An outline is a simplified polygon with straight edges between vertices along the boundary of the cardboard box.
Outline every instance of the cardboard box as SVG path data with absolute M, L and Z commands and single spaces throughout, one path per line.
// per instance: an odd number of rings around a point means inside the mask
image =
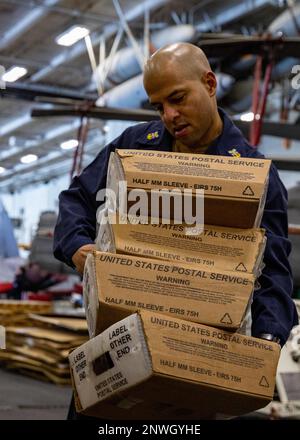
M 130 316 L 112 326 L 104 332 L 73 351 L 69 357 L 76 401 L 77 410 L 91 416 L 116 419 L 188 419 L 213 418 L 216 413 L 238 415 L 252 411 L 265 406 L 272 398 L 274 389 L 276 368 L 281 348 L 275 343 L 181 320 L 145 311 L 141 311 Z
M 185 231 L 189 229 L 186 225 L 166 224 L 121 224 L 118 220 L 119 216 L 111 216 L 108 222 L 104 222 L 104 217 L 108 215 L 107 209 L 99 219 L 100 224 L 96 242 L 97 250 L 107 252 L 133 255 L 171 261 L 178 263 L 196 264 L 205 268 L 217 270 L 216 269 L 254 273 L 255 277 L 259 277 L 266 241 L 264 229 L 237 229 L 205 225 L 202 233 L 198 235 L 188 235 Z
M 141 150 L 125 150 L 117 149 L 110 157 L 106 186 L 119 194 L 119 181 L 126 181 L 128 192 L 133 189 L 145 189 L 148 193 L 148 211 L 149 217 L 154 214 L 151 210 L 150 190 L 173 189 L 181 190 L 188 189 L 192 191 L 195 198 L 197 189 L 204 189 L 204 224 L 217 225 L 230 227 L 245 228 L 259 227 L 264 207 L 268 183 L 268 177 L 271 160 L 207 155 Z M 126 192 L 116 199 L 118 208 L 127 196 Z M 127 201 L 128 209 L 135 203 Z
M 188 320 L 233 330 L 238 328 L 241 324 L 251 301 L 255 278 L 252 274 L 237 272 L 206 270 L 202 270 L 194 266 L 139 257 L 99 252 L 95 251 L 87 257 L 84 273 L 83 290 L 87 320 L 90 337 L 100 333 L 114 323 L 127 316 L 137 309 L 145 309 Z

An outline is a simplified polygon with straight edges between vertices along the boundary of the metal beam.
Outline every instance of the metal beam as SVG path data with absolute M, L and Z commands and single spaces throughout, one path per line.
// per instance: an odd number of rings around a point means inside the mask
M 6 83 L 6 88 L 0 90 L 0 96 L 7 97 L 12 97 L 30 101 L 34 100 L 38 97 L 42 97 L 53 98 L 63 101 L 65 99 L 69 100 L 90 101 L 96 101 L 98 96 L 95 94 L 91 94 L 79 92 L 75 89 L 64 88 L 62 87 L 51 86 L 40 84 L 37 85 L 28 83 L 14 82 L 16 83 Z
M 82 101 L 94 101 L 97 99 L 97 95 L 77 92 L 76 90 L 71 89 L 39 85 L 34 85 L 26 83 L 16 83 L 10 84 L 6 84 L 6 88 L 0 90 L 0 97 L 16 97 L 19 99 L 33 101 L 37 100 L 38 97 L 40 102 L 44 96 L 48 102 L 52 97 L 55 104 L 70 104 L 70 100 L 75 106 L 77 100 L 82 106 Z M 0 138 L 6 136 L 20 128 L 33 122 L 30 111 L 31 105 L 29 111 L 15 118 L 10 118 L 9 121 L 0 126 Z M 52 104 L 39 104 L 42 106 L 48 108 L 52 108 Z M 61 128 L 62 132 L 65 128 L 64 124 Z
M 195 43 L 203 50 L 208 57 L 222 57 L 224 60 L 224 54 L 226 58 L 234 56 L 235 58 L 247 54 L 259 54 L 268 56 L 268 55 L 273 54 L 276 61 L 289 57 L 299 58 L 300 48 L 300 37 L 283 37 L 279 38 L 261 37 L 237 37 L 232 38 L 219 38 L 216 40 L 211 39 L 205 40 L 198 39 Z
M 156 111 L 146 110 L 135 110 L 123 108 L 101 107 L 96 107 L 92 109 L 85 110 L 83 109 L 65 108 L 61 108 L 45 109 L 33 109 L 31 113 L 33 117 L 65 116 L 73 116 L 77 117 L 86 116 L 90 118 L 109 120 L 139 121 L 148 121 L 161 119 L 160 118 Z
M 296 140 L 300 140 L 300 128 L 299 124 L 295 124 L 278 122 L 274 122 L 264 121 L 262 124 L 262 134 L 265 135 L 273 136 L 288 139 Z M 248 137 L 251 123 L 235 119 L 234 118 L 234 123 L 238 126 L 245 136 Z
M 144 57 L 144 53 L 141 50 L 127 22 L 125 15 L 122 10 L 121 8 L 118 0 L 113 0 L 113 3 L 118 16 L 120 21 L 120 23 L 127 35 L 129 40 L 130 41 L 135 53 L 136 58 L 140 66 L 141 70 L 143 70 L 144 63 L 145 61 Z
M 279 170 L 294 171 L 300 171 L 300 158 L 297 158 L 293 159 L 286 160 L 282 159 L 272 159 L 272 161 L 276 166 Z

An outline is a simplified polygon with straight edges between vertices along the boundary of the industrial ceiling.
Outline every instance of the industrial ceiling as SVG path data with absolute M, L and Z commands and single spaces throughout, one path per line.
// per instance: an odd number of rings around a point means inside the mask
M 185 40 L 201 45 L 201 39 L 207 38 L 208 33 L 223 36 L 237 34 L 245 36 L 260 35 L 271 30 L 270 26 L 279 15 L 286 13 L 288 26 L 287 35 L 299 38 L 300 30 L 300 2 L 254 0 L 242 1 L 144 0 L 0 0 L 0 77 L 15 67 L 23 68 L 23 75 L 15 82 L 0 80 L 0 192 L 11 192 L 37 182 L 47 182 L 70 171 L 74 149 L 61 149 L 62 142 L 76 139 L 81 120 L 78 116 L 32 117 L 31 111 L 37 108 L 49 110 L 68 103 L 82 105 L 83 101 L 90 103 L 103 95 L 100 104 L 114 107 L 147 108 L 145 92 L 141 88 L 141 69 L 144 59 L 155 49 L 168 43 Z M 224 65 L 217 56 L 210 59 L 220 76 L 221 89 L 219 97 L 221 105 L 233 115 L 251 109 L 252 78 L 254 66 L 250 59 L 250 70 L 238 68 L 231 56 L 230 66 Z M 90 119 L 83 163 L 89 163 L 106 142 L 106 119 Z M 58 37 L 76 25 L 89 30 L 88 36 L 67 47 L 57 43 Z M 289 99 L 297 110 L 299 95 L 289 93 Z M 278 90 L 274 85 L 272 111 L 276 106 Z M 34 155 L 25 164 L 20 161 L 28 155 Z M 290 72 L 285 71 L 283 76 L 289 77 Z M 294 111 L 293 122 L 298 120 Z M 101 60 L 100 68 L 94 70 Z

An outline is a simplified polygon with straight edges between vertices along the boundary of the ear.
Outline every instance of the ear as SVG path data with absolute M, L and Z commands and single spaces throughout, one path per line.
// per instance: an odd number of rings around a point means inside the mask
M 216 92 L 217 84 L 217 80 L 215 74 L 211 71 L 209 71 L 204 73 L 202 79 L 207 90 L 209 94 L 210 97 L 215 96 Z

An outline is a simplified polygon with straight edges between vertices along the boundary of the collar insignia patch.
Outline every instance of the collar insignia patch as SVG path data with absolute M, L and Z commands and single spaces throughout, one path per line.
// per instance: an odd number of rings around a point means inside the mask
M 159 134 L 158 131 L 154 131 L 156 132 L 148 133 L 147 136 L 147 140 L 152 140 L 156 138 L 159 138 Z
M 241 154 L 235 149 L 237 148 L 232 148 L 234 149 L 228 150 L 228 153 L 232 156 L 237 157 L 241 157 Z

